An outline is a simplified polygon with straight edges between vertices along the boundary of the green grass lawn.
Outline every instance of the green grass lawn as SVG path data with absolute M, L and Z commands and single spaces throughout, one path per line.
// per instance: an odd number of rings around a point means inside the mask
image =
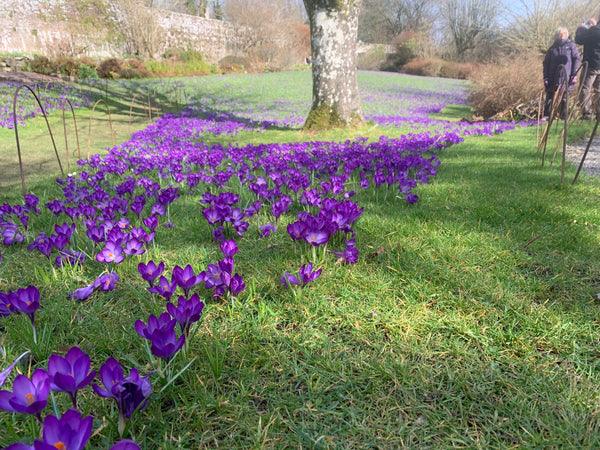
M 234 305 L 206 298 L 203 318 L 186 356 L 177 355 L 175 369 L 192 364 L 168 387 L 153 374 L 154 393 L 147 408 L 135 415 L 126 433 L 144 448 L 179 449 L 204 448 L 595 448 L 600 446 L 600 353 L 600 249 L 600 179 L 582 174 L 576 186 L 570 185 L 576 169 L 569 165 L 562 184 L 559 164 L 541 166 L 541 154 L 536 152 L 536 130 L 531 126 L 491 137 L 472 137 L 439 153 L 441 164 L 438 175 L 417 188 L 418 203 L 411 205 L 384 191 L 363 190 L 354 198 L 365 210 L 356 226 L 359 263 L 347 267 L 328 259 L 320 279 L 306 288 L 298 299 L 279 284 L 279 277 L 299 260 L 284 233 L 273 235 L 267 243 L 252 236 L 240 240 L 235 269 L 247 279 L 247 288 Z M 1 248 L 0 290 L 4 292 L 34 283 L 41 290 L 42 307 L 37 315 L 38 345 L 31 341 L 29 325 L 23 317 L 0 318 L 0 370 L 28 347 L 35 357 L 32 367 L 44 367 L 50 354 L 78 345 L 89 353 L 96 370 L 110 355 L 145 374 L 157 367 L 148 358 L 144 344 L 133 328 L 134 320 L 163 312 L 165 302 L 148 294 L 136 270 L 137 263 L 126 262 L 118 268 L 122 281 L 113 292 L 99 293 L 82 303 L 65 300 L 66 294 L 97 277 L 103 265 L 93 262 L 83 268 L 55 269 L 41 255 L 14 246 Z M 219 257 L 219 250 L 201 216 L 197 198 L 183 198 L 174 203 L 170 212 L 175 229 L 160 228 L 150 257 L 169 266 L 190 264 L 202 268 Z M 114 407 L 87 389 L 80 394 L 84 413 L 94 415 L 94 434 L 88 448 L 109 448 L 118 437 Z M 301 140 L 346 140 L 358 135 L 397 135 L 407 131 L 369 127 L 359 130 L 308 136 L 296 130 L 250 133 L 224 139 L 246 142 L 295 142 Z M 26 418 L 0 411 L 0 446 L 26 439 L 32 426 Z M 27 188 L 48 199 L 57 192 L 50 176 L 38 172 Z M 24 147 L 36 148 L 40 125 L 22 130 Z M 13 202 L 20 193 L 19 181 L 12 179 L 0 197 Z M 46 231 L 55 219 L 46 211 L 32 228 Z M 571 140 L 587 135 L 590 126 L 573 127 Z M 57 409 L 64 411 L 70 402 L 56 393 Z M 449 110 L 449 118 L 458 119 L 465 111 L 462 106 Z M 7 130 L 0 130 L 3 153 L 10 134 Z M 128 111 L 126 107 L 117 119 L 126 124 Z

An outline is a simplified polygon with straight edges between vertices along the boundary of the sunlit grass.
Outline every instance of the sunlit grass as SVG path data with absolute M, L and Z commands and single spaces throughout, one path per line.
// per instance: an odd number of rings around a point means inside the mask
M 597 417 L 600 375 L 598 365 L 600 268 L 599 262 L 600 181 L 585 174 L 573 187 L 574 167 L 567 166 L 566 182 L 561 184 L 559 164 L 541 166 L 541 155 L 536 152 L 536 129 L 530 126 L 491 137 L 471 137 L 440 152 L 439 174 L 416 189 L 420 200 L 412 206 L 381 189 L 359 191 L 354 199 L 366 209 L 356 225 L 356 240 L 362 254 L 354 266 L 338 264 L 333 256 L 325 261 L 322 277 L 305 289 L 299 300 L 278 281 L 285 270 L 293 270 L 299 258 L 283 229 L 267 239 L 259 239 L 256 230 L 240 239 L 236 267 L 245 277 L 249 286 L 234 305 L 205 296 L 206 310 L 188 355 L 192 366 L 136 416 L 129 430 L 142 448 L 404 448 L 508 448 L 593 448 L 599 445 Z M 70 291 L 93 280 L 106 266 L 93 260 L 81 268 L 57 269 L 41 255 L 13 246 L 1 248 L 0 292 L 32 284 L 39 286 L 43 303 L 36 320 L 47 330 L 34 352 L 37 366 L 44 366 L 50 352 L 63 353 L 75 343 L 89 353 L 97 369 L 109 355 L 146 373 L 156 368 L 148 360 L 141 337 L 133 329 L 134 320 L 162 312 L 165 300 L 149 295 L 132 259 L 116 268 L 124 281 L 112 292 L 97 292 L 87 301 L 78 303 L 64 299 Z M 170 209 L 174 229 L 161 227 L 146 258 L 165 262 L 169 272 L 176 265 L 192 264 L 197 271 L 220 257 L 219 247 L 212 239 L 196 196 L 179 198 Z M 370 126 L 357 130 L 308 135 L 296 129 L 265 130 L 232 136 L 206 137 L 209 142 L 260 143 L 312 140 L 343 141 L 358 136 L 399 136 L 411 130 Z M 86 390 L 82 404 L 95 419 L 91 447 L 108 448 L 119 436 L 109 403 Z M 0 363 L 2 369 L 25 348 L 28 328 L 12 316 L 0 322 L 5 332 L 0 343 L 7 355 Z M 252 89 L 259 77 L 232 77 L 222 91 L 212 86 L 215 104 L 237 95 L 251 99 L 262 97 Z M 0 412 L 0 428 L 15 432 L 0 435 L 0 445 L 26 440 L 28 424 L 21 416 Z M 50 176 L 41 176 L 30 189 L 49 200 L 60 194 Z M 31 233 L 48 231 L 56 220 L 47 209 L 31 226 Z M 450 107 L 435 118 L 458 119 L 469 111 L 464 106 Z M 34 128 L 23 131 L 25 146 L 36 148 Z M 570 137 L 584 136 L 589 127 L 575 126 Z M 432 87 L 436 81 L 412 77 L 412 82 Z M 2 197 L 13 202 L 20 192 L 17 185 L 16 194 L 2 193 Z M 200 80 L 207 90 L 219 78 Z M 119 116 L 124 128 L 128 110 L 124 106 Z M 182 368 L 186 362 L 180 354 L 176 363 Z M 127 138 L 123 127 L 118 139 Z

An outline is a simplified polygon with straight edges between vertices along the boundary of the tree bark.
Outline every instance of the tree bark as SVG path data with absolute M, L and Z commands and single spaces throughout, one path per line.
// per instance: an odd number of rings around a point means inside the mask
M 311 33 L 312 73 L 313 84 L 312 97 L 312 106 L 304 126 L 304 130 L 316 130 L 356 126 L 364 124 L 356 74 L 356 49 L 359 13 L 362 0 L 304 0 L 309 19 Z

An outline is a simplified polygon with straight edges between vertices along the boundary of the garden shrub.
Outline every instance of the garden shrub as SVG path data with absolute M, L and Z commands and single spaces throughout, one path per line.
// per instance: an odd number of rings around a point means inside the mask
M 539 97 L 543 85 L 542 74 L 542 56 L 538 54 L 525 54 L 499 62 L 498 64 L 482 66 L 473 72 L 470 78 L 474 83 L 471 92 L 470 98 L 475 114 L 487 118 L 499 115 L 516 118 L 516 110 L 519 105 L 530 102 Z
M 386 54 L 385 54 L 383 45 L 371 48 L 367 51 L 363 53 L 359 53 L 357 56 L 357 68 L 360 70 L 381 70 L 382 67 L 386 59 Z
M 118 76 L 118 78 L 129 79 L 141 79 L 142 77 L 141 73 L 135 69 L 131 68 L 123 68 L 119 71 Z
M 99 77 L 95 67 L 89 65 L 84 63 L 80 62 L 78 66 L 78 70 L 77 77 L 80 79 L 98 79 Z
M 171 48 L 164 53 L 161 60 L 148 60 L 143 63 L 143 67 L 132 66 L 143 74 L 141 76 L 149 76 L 153 75 L 166 77 L 177 76 L 203 75 L 213 73 L 217 73 L 217 68 L 206 61 L 204 55 L 200 52 L 196 50 L 176 48 Z M 144 75 L 144 71 L 148 72 L 150 75 Z
M 416 58 L 409 61 L 401 67 L 400 71 L 408 74 L 422 76 L 438 77 L 460 79 L 470 79 L 473 71 L 477 69 L 477 64 L 471 63 L 461 63 L 453 61 L 447 61 L 437 58 L 432 58 L 424 59 Z
M 110 58 L 101 62 L 98 67 L 97 70 L 98 75 L 102 78 L 108 78 L 110 79 L 119 77 L 118 75 L 122 68 L 122 62 L 115 58 Z
M 478 64 L 474 63 L 463 63 L 452 61 L 444 61 L 441 67 L 439 76 L 444 78 L 463 79 L 470 79 L 473 72 L 477 70 Z
M 226 73 L 237 73 L 246 72 L 247 68 L 250 64 L 248 58 L 230 55 L 221 59 L 218 64 L 220 70 Z
M 56 59 L 54 64 L 57 68 L 57 72 L 63 75 L 72 76 L 77 76 L 79 69 L 79 64 L 74 58 L 66 56 L 61 56 Z
M 26 67 L 26 70 L 37 73 L 42 74 L 49 75 L 52 73 L 56 72 L 56 68 L 48 58 L 44 56 L 38 55 L 34 55 L 33 59 L 29 61 Z
M 122 62 L 122 67 L 118 74 L 119 78 L 147 78 L 152 76 L 152 72 L 147 69 L 143 61 L 135 58 L 131 58 Z

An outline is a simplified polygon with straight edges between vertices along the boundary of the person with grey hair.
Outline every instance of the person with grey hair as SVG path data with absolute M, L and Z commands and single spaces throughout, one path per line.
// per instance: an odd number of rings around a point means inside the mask
M 576 75 L 580 65 L 580 55 L 577 46 L 568 37 L 568 29 L 564 27 L 559 27 L 554 34 L 554 42 L 546 53 L 543 63 L 543 73 L 544 85 L 546 93 L 546 99 L 544 107 L 544 117 L 549 117 L 556 92 L 563 86 L 571 91 L 577 80 Z M 560 109 L 561 118 L 565 119 L 566 111 L 566 102 L 564 96 L 561 100 Z M 564 66 L 564 71 L 559 69 Z
M 583 119 L 588 120 L 593 119 L 593 113 L 597 111 L 596 106 L 597 98 L 600 91 L 600 29 L 594 17 L 586 20 L 577 28 L 575 38 L 576 43 L 583 46 L 583 61 L 587 63 L 587 71 L 585 77 L 582 82 L 580 97 L 580 106 Z

